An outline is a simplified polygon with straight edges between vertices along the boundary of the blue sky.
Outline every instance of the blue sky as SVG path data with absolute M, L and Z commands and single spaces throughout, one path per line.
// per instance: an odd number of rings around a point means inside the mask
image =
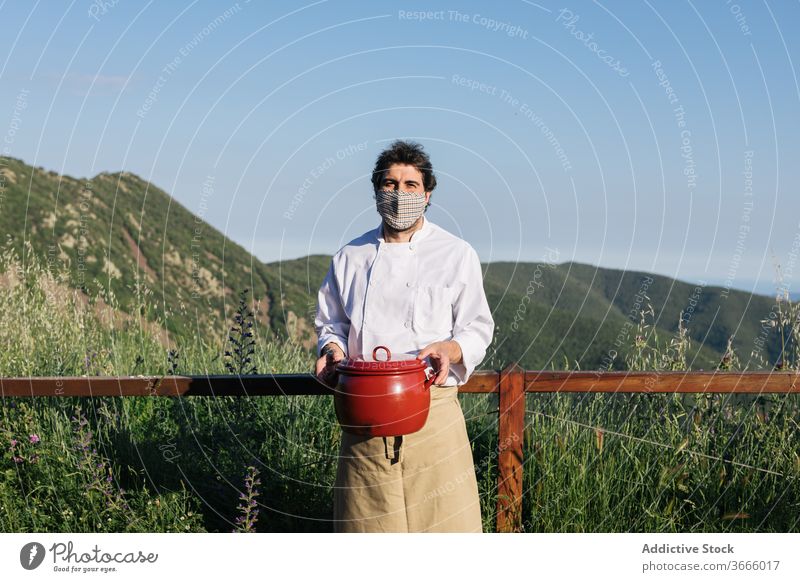
M 439 179 L 427 217 L 472 243 L 483 261 L 540 261 L 544 255 L 615 268 L 650 271 L 686 280 L 770 293 L 777 260 L 791 278 L 800 239 L 800 199 L 797 195 L 800 100 L 796 66 L 800 59 L 795 27 L 800 21 L 798 2 L 401 2 L 144 2 L 99 0 L 67 2 L 3 2 L 0 6 L 0 128 L 4 152 L 35 165 L 80 177 L 124 169 L 148 179 L 265 261 L 336 251 L 344 243 L 379 223 L 368 179 L 377 154 L 396 137 L 420 141 L 430 154 Z

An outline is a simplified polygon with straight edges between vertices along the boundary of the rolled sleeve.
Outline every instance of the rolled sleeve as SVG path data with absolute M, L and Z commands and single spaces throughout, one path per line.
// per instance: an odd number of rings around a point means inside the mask
M 482 362 L 491 343 L 494 331 L 494 323 L 484 290 L 482 270 L 479 258 L 475 250 L 469 247 L 461 272 L 465 277 L 465 282 L 454 304 L 454 323 L 452 340 L 458 342 L 462 352 L 462 361 L 451 365 L 451 371 L 456 376 L 458 385 L 465 384 L 477 366 Z
M 342 301 L 334 271 L 334 263 L 332 259 L 327 273 L 318 293 L 317 309 L 315 320 L 315 327 L 318 338 L 317 354 L 321 354 L 322 348 L 327 344 L 333 342 L 340 346 L 344 354 L 348 356 L 348 339 L 350 327 L 350 321 L 343 307 Z

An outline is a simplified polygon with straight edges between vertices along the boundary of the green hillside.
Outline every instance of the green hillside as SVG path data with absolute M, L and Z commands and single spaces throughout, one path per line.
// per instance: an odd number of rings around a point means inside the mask
M 124 309 L 136 309 L 137 289 L 147 289 L 153 294 L 147 303 L 159 306 L 152 316 L 161 318 L 170 332 L 181 334 L 224 334 L 226 318 L 236 308 L 239 292 L 247 288 L 257 305 L 259 322 L 285 335 L 292 318 L 280 308 L 277 280 L 265 265 L 209 224 L 192 213 L 159 188 L 130 173 L 102 173 L 90 179 L 79 179 L 32 167 L 14 158 L 0 158 L 0 177 L 3 194 L 0 210 L 0 227 L 18 254 L 24 255 L 24 240 L 52 266 L 65 266 L 71 274 L 71 283 L 91 296 L 101 289 L 110 290 Z
M 729 337 L 734 336 L 733 345 L 744 361 L 749 360 L 751 351 L 763 346 L 761 353 L 765 360 L 774 363 L 778 358 L 779 350 L 776 338 L 766 332 L 761 321 L 768 318 L 775 303 L 774 297 L 751 294 L 743 291 L 727 290 L 721 287 L 688 283 L 663 276 L 639 272 L 610 269 L 598 269 L 586 264 L 566 263 L 558 269 L 570 271 L 570 278 L 582 282 L 596 291 L 619 312 L 624 314 L 635 302 L 634 297 L 640 289 L 642 278 L 649 277 L 654 281 L 648 285 L 647 293 L 654 310 L 656 325 L 670 335 L 675 335 L 682 310 L 693 341 L 712 349 L 719 354 L 723 353 Z M 700 361 L 695 367 L 704 367 Z

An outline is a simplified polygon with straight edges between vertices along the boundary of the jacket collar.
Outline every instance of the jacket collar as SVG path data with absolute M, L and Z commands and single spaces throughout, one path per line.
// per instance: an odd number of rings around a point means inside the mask
M 409 242 L 417 242 L 429 235 L 432 229 L 432 224 L 423 214 L 422 219 L 423 223 L 421 228 L 413 233 Z M 386 242 L 383 236 L 383 220 L 374 231 L 376 240 L 382 243 Z

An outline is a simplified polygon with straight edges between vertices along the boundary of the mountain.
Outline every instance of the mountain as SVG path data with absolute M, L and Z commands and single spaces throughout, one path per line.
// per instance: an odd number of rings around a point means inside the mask
M 51 266 L 68 268 L 74 286 L 91 296 L 102 290 L 111 292 L 123 310 L 135 310 L 140 298 L 153 307 L 152 316 L 160 318 L 169 332 L 224 337 L 226 323 L 238 305 L 239 293 L 246 289 L 259 322 L 285 337 L 295 331 L 297 317 L 281 308 L 277 274 L 205 221 L 196 216 L 158 187 L 128 172 L 101 173 L 91 178 L 74 178 L 28 165 L 18 159 L 3 157 L 0 162 L 0 228 L 19 255 L 24 256 L 27 241 L 33 250 Z M 301 328 L 296 335 L 306 339 L 310 331 Z
M 101 173 L 90 179 L 63 176 L 12 158 L 0 158 L 0 227 L 18 253 L 25 253 L 25 240 L 33 251 L 49 263 L 69 268 L 73 284 L 90 295 L 109 289 L 128 313 L 137 309 L 137 286 L 141 283 L 155 308 L 151 314 L 161 320 L 171 334 L 223 337 L 244 288 L 259 323 L 281 337 L 292 337 L 310 349 L 316 345 L 313 324 L 317 292 L 330 262 L 330 255 L 317 255 L 265 264 L 149 182 L 127 172 Z M 768 363 L 777 360 L 779 351 L 775 336 L 761 325 L 773 309 L 774 298 L 719 287 L 696 285 L 654 274 L 601 268 L 579 263 L 528 263 L 493 262 L 484 265 L 486 295 L 495 317 L 497 333 L 483 365 L 497 367 L 515 360 L 529 370 L 563 365 L 564 360 L 583 369 L 624 368 L 624 357 L 634 340 L 642 311 L 652 305 L 653 315 L 647 322 L 654 325 L 661 343 L 677 337 L 681 313 L 693 345 L 688 356 L 692 368 L 714 369 L 725 351 L 729 336 L 739 357 L 746 362 L 755 349 Z

